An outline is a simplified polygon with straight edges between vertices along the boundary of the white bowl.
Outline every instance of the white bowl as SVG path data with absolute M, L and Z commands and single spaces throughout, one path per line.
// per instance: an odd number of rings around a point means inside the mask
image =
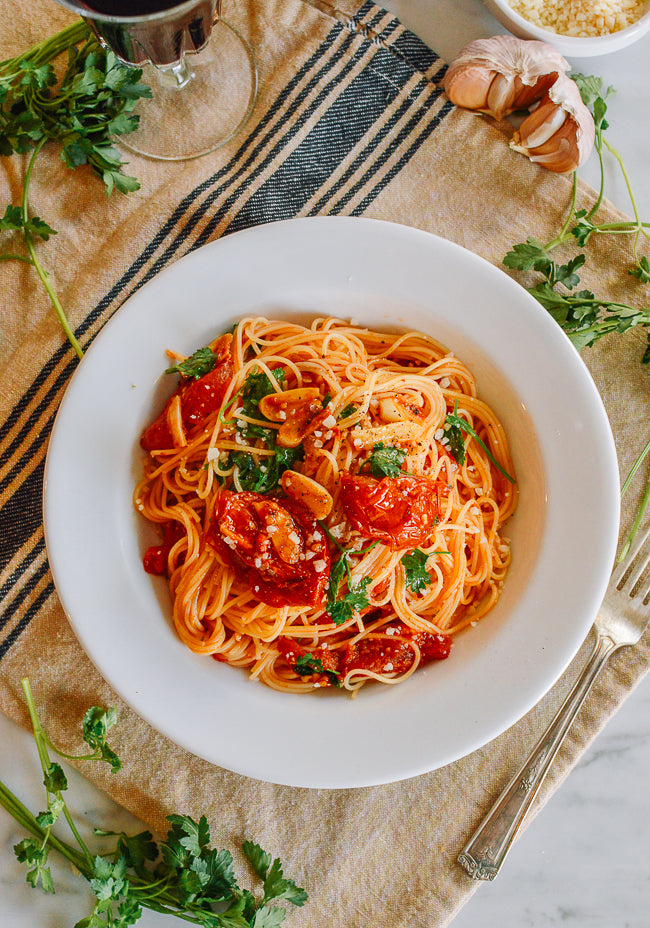
M 45 490 L 45 524 L 48 555 L 58 592 L 80 641 L 107 680 L 136 711 L 171 739 L 215 764 L 259 779 L 305 787 L 365 786 L 413 776 L 462 757 L 504 731 L 537 702 L 561 674 L 585 638 L 603 598 L 615 553 L 618 525 L 619 488 L 616 456 L 607 418 L 593 381 L 569 340 L 537 301 L 503 272 L 455 244 L 414 229 L 367 219 L 320 217 L 267 224 L 223 237 L 173 263 L 130 297 L 100 333 L 72 379 L 60 409 L 49 446 Z M 514 556 L 500 600 L 487 618 L 456 638 L 450 659 L 422 669 L 397 687 L 366 687 L 355 700 L 337 692 L 294 696 L 249 681 L 245 672 L 191 653 L 174 634 L 167 584 L 142 570 L 141 553 L 154 539 L 132 505 L 132 491 L 143 465 L 138 435 L 175 384 L 163 373 L 168 347 L 188 354 L 249 313 L 297 319 L 332 313 L 377 328 L 411 328 L 429 333 L 447 345 L 476 374 L 480 396 L 493 407 L 508 435 L 520 490 L 519 506 L 507 529 Z
M 646 11 L 638 21 L 625 29 L 603 36 L 581 38 L 563 35 L 537 26 L 514 11 L 505 0 L 483 0 L 486 6 L 498 21 L 517 37 L 545 41 L 552 45 L 562 54 L 570 58 L 589 57 L 604 55 L 627 47 L 650 32 L 650 7 L 647 6 Z

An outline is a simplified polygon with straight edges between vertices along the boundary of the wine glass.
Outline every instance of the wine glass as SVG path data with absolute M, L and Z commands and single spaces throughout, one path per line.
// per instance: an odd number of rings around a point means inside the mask
M 153 98 L 138 105 L 139 127 L 120 143 L 135 152 L 160 160 L 185 160 L 201 156 L 218 148 L 234 136 L 250 116 L 257 94 L 257 69 L 251 48 L 237 30 L 221 17 L 221 0 L 68 0 L 56 0 L 62 5 L 83 17 L 101 44 L 111 49 L 124 64 L 142 68 L 144 81 L 152 88 Z

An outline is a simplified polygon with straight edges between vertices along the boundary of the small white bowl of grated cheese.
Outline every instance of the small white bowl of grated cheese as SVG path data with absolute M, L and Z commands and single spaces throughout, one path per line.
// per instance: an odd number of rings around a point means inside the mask
M 483 0 L 486 6 L 499 22 L 515 36 L 546 41 L 568 57 L 587 57 L 607 54 L 628 46 L 650 32 L 650 0 Z

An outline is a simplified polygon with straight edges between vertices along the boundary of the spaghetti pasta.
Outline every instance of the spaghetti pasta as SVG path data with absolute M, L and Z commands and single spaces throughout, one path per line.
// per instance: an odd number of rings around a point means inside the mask
M 491 409 L 477 397 L 475 380 L 465 365 L 432 338 L 418 332 L 380 333 L 333 318 L 318 318 L 310 326 L 251 316 L 188 359 L 170 354 L 181 377 L 179 388 L 141 437 L 147 456 L 134 499 L 140 514 L 163 529 L 163 541 L 145 552 L 145 569 L 168 577 L 176 632 L 190 650 L 247 670 L 250 676 L 276 689 L 301 693 L 332 684 L 353 691 L 371 680 L 395 685 L 427 661 L 447 657 L 453 635 L 484 617 L 496 603 L 512 555 L 500 529 L 516 508 L 517 490 L 505 433 Z

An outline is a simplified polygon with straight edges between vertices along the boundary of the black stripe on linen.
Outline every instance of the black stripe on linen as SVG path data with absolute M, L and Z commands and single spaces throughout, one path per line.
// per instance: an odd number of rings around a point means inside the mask
M 314 216 L 322 212 L 327 203 L 331 201 L 339 190 L 344 187 L 370 156 L 392 131 L 396 125 L 413 105 L 416 98 L 427 85 L 427 81 L 422 81 L 408 96 L 351 163 L 347 169 L 316 203 L 309 211 L 308 216 Z M 329 209 L 329 213 L 337 213 L 339 209 L 337 204 Z
M 0 620 L 0 629 L 4 628 L 14 616 L 23 603 L 42 579 L 47 575 L 49 567 L 46 560 L 25 583 L 16 594 L 10 605 L 6 607 Z
M 358 181 L 347 190 L 331 212 L 338 214 L 385 164 L 400 146 L 413 132 L 416 127 L 430 111 L 431 107 L 441 95 L 440 89 L 435 89 L 429 96 L 426 101 L 412 116 L 409 120 L 391 140 L 389 144 L 382 150 L 378 158 L 372 162 Z M 363 208 L 365 210 L 371 201 L 386 187 L 388 180 L 382 178 L 376 186 L 370 191 L 371 197 Z M 443 120 L 435 118 L 431 120 L 437 126 Z M 402 158 L 399 163 L 401 167 L 407 162 Z M 359 215 L 356 209 L 352 211 L 352 215 Z M 392 172 L 389 179 L 396 175 Z
M 23 617 L 0 644 L 0 661 L 19 637 L 35 616 L 46 601 L 54 592 L 54 585 L 51 581 L 41 592 L 31 605 Z
M 372 65 L 356 76 L 313 128 L 299 146 L 255 193 L 228 226 L 228 233 L 276 219 L 294 217 L 323 185 L 350 152 L 385 112 L 414 73 L 402 60 L 394 57 L 387 50 L 379 48 L 372 59 Z
M 34 562 L 42 554 L 45 549 L 45 541 L 42 536 L 33 546 L 21 563 L 12 574 L 8 577 L 0 588 L 0 604 L 7 598 L 15 588 L 16 584 L 20 577 Z M 5 623 L 4 618 L 4 610 L 0 615 L 0 629 L 4 627 Z
M 424 73 L 428 71 L 436 62 L 440 60 L 438 55 L 426 45 L 412 32 L 405 30 L 400 36 L 395 39 L 391 46 L 394 50 L 412 65 L 416 69 Z
M 0 510 L 0 525 L 2 525 L 2 535 L 0 545 L 0 571 L 5 568 L 14 554 L 32 535 L 39 528 L 43 521 L 42 510 L 42 493 L 44 466 L 44 459 L 34 469 Z

